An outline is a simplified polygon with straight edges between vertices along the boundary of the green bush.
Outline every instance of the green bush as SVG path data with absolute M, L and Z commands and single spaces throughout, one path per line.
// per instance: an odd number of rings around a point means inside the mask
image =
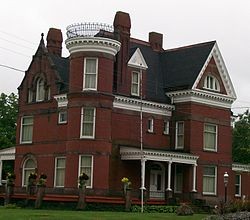
M 177 208 L 177 206 L 164 206 L 158 205 L 160 206 L 156 205 L 146 205 L 145 204 L 143 212 L 144 211 L 146 213 L 175 213 Z M 141 212 L 141 206 L 135 205 L 131 207 L 131 211 L 134 212 Z

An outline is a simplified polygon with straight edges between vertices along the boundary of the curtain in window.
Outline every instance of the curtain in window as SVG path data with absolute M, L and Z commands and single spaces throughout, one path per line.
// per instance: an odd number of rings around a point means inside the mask
M 37 85 L 37 90 L 36 97 L 36 101 L 43 101 L 45 98 L 45 86 L 44 88 L 45 84 L 44 81 L 41 77 L 39 80 L 38 78 Z
M 22 142 L 32 142 L 33 130 L 33 117 L 26 117 L 22 118 L 22 139 L 21 137 Z
M 92 137 L 94 134 L 94 108 L 84 108 L 83 113 L 83 119 L 82 132 L 82 136 L 88 136 Z
M 23 176 L 24 174 L 23 181 L 24 181 L 23 184 L 25 186 L 27 186 L 28 182 L 29 175 L 32 173 L 35 173 L 36 166 L 34 161 L 32 159 L 28 159 L 28 161 L 27 159 L 23 168 Z
M 86 59 L 85 77 L 85 88 L 94 89 L 96 89 L 96 77 L 97 73 L 96 68 L 96 59 Z
M 80 172 L 80 174 L 85 173 L 89 178 L 89 179 L 86 184 L 87 186 L 91 186 L 91 179 L 92 179 L 91 175 L 92 171 L 92 156 L 81 156 Z
M 211 194 L 215 193 L 215 168 L 213 167 L 206 167 L 204 168 L 203 181 L 203 192 L 207 193 L 211 193 Z
M 131 93 L 135 95 L 139 95 L 139 73 L 137 72 L 133 72 L 132 75 L 132 84 Z
M 176 130 L 177 134 L 177 140 L 176 140 L 177 142 L 176 147 L 179 148 L 183 148 L 184 146 L 184 123 L 182 122 L 177 122 L 176 127 L 177 125 L 177 132 Z
M 65 158 L 57 158 L 56 163 L 56 171 L 55 182 L 55 186 L 63 187 L 64 186 L 65 174 Z
M 214 125 L 210 125 L 206 124 L 205 127 L 204 144 L 204 148 L 206 149 L 210 149 L 215 150 L 216 148 L 216 126 Z

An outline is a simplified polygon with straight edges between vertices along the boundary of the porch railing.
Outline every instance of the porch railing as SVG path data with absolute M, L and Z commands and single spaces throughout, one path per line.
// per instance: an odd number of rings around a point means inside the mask
M 165 199 L 165 191 L 150 191 L 149 194 L 149 198 L 161 199 Z

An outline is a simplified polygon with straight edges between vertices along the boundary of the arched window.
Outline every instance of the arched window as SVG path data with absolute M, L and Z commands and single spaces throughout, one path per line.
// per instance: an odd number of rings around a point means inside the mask
M 207 89 L 216 91 L 220 91 L 220 87 L 219 82 L 214 76 L 209 75 L 207 76 L 206 77 L 204 81 L 204 88 Z
M 36 85 L 36 101 L 44 101 L 45 97 L 45 82 L 43 78 L 38 78 Z
M 23 175 L 22 184 L 23 186 L 27 186 L 28 182 L 29 175 L 32 173 L 35 173 L 36 171 L 36 164 L 34 160 L 30 158 L 29 158 L 24 162 L 23 169 Z

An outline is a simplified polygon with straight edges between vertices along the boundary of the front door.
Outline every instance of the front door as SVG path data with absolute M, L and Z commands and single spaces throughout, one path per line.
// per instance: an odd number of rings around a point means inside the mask
M 150 174 L 150 198 L 156 198 L 160 199 L 160 198 L 164 199 L 165 197 L 165 170 L 163 166 L 160 164 L 156 163 L 151 167 Z

